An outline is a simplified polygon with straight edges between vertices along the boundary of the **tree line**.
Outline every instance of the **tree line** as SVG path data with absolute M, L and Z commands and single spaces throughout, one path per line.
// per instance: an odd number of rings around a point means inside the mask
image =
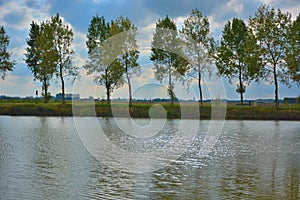
M 176 81 L 181 82 L 188 86 L 193 79 L 198 82 L 200 105 L 203 101 L 202 87 L 203 75 L 212 75 L 212 64 L 215 64 L 218 70 L 218 75 L 226 77 L 232 85 L 237 80 L 236 92 L 240 94 L 241 105 L 243 105 L 243 96 L 251 81 L 266 81 L 275 86 L 275 107 L 279 109 L 278 92 L 278 82 L 288 85 L 293 81 L 300 84 L 300 14 L 292 22 L 291 14 L 262 4 L 248 21 L 237 18 L 228 21 L 223 28 L 221 40 L 217 42 L 212 36 L 208 17 L 203 15 L 198 9 L 193 9 L 189 17 L 185 19 L 182 28 L 178 30 L 176 23 L 167 16 L 157 21 L 151 45 L 151 52 L 150 59 L 154 65 L 154 75 L 157 80 L 168 84 L 168 94 L 173 105 L 175 97 L 174 86 Z M 129 90 L 129 104 L 132 105 L 132 78 L 141 74 L 141 68 L 138 63 L 139 53 L 136 39 L 138 31 L 136 26 L 126 17 L 121 16 L 114 20 L 107 22 L 104 17 L 96 15 L 92 18 L 88 28 L 86 45 L 88 50 L 88 60 L 83 67 L 87 70 L 87 74 L 93 74 L 95 82 L 105 87 L 108 104 L 113 90 L 127 83 Z M 50 82 L 54 76 L 61 81 L 62 93 L 64 104 L 64 84 L 66 75 L 75 78 L 79 76 L 79 67 L 75 66 L 72 61 L 74 52 L 72 48 L 73 32 L 69 26 L 64 24 L 58 13 L 50 19 L 39 24 L 33 21 L 30 25 L 29 35 L 26 41 L 27 46 L 24 60 L 36 80 L 41 82 L 45 103 L 49 98 L 49 90 Z M 5 32 L 4 27 L 0 25 L 0 71 L 2 80 L 6 77 L 8 71 L 12 71 L 16 62 L 10 59 L 11 54 L 7 50 L 9 39 Z

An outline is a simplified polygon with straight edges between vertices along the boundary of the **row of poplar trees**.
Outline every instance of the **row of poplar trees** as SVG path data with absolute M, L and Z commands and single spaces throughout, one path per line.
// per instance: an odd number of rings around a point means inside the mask
M 154 62 L 155 76 L 160 81 L 166 79 L 169 84 L 168 89 L 172 104 L 175 96 L 173 80 L 187 81 L 195 79 L 198 81 L 200 104 L 203 101 L 201 81 L 205 73 L 211 75 L 212 71 L 211 64 L 215 64 L 218 69 L 218 74 L 227 78 L 231 84 L 238 79 L 236 92 L 240 94 L 241 105 L 243 105 L 243 95 L 251 81 L 266 81 L 275 86 L 275 105 L 277 110 L 279 108 L 278 87 L 279 82 L 290 86 L 291 81 L 296 82 L 299 86 L 300 80 L 300 13 L 297 17 L 295 21 L 291 21 L 291 13 L 283 13 L 279 8 L 277 10 L 266 5 L 262 5 L 257 10 L 254 17 L 250 17 L 247 24 L 243 20 L 236 18 L 227 22 L 224 27 L 221 40 L 219 44 L 215 42 L 210 31 L 208 18 L 202 14 L 199 10 L 194 9 L 191 14 L 184 22 L 181 30 L 177 31 L 177 27 L 174 21 L 168 18 L 160 20 L 156 23 L 156 31 L 153 35 L 151 60 Z M 171 34 L 161 34 L 158 28 L 162 28 L 174 30 Z M 170 48 L 170 40 L 173 44 L 171 51 L 167 51 L 161 50 Z M 183 63 L 182 56 L 187 61 Z
M 167 16 L 163 19 L 158 20 L 152 41 L 150 59 L 154 64 L 154 74 L 157 81 L 168 83 L 168 94 L 173 105 L 175 97 L 174 86 L 176 81 L 189 84 L 195 78 L 198 83 L 200 104 L 203 104 L 202 84 L 204 74 L 212 75 L 212 63 L 217 66 L 219 75 L 227 78 L 231 84 L 238 79 L 236 92 L 240 94 L 241 105 L 243 105 L 243 95 L 251 81 L 267 81 L 275 85 L 275 106 L 279 109 L 278 88 L 278 82 L 289 85 L 291 81 L 300 82 L 300 15 L 292 22 L 290 13 L 283 13 L 280 9 L 276 10 L 266 5 L 261 5 L 253 17 L 249 17 L 248 26 L 243 20 L 236 18 L 226 23 L 222 33 L 220 44 L 216 43 L 210 31 L 208 18 L 195 8 L 191 14 L 184 22 L 181 30 L 177 30 L 177 24 Z M 140 68 L 137 62 L 138 56 L 136 41 L 137 28 L 126 18 L 121 17 L 109 23 L 105 22 L 105 18 L 97 16 L 92 19 L 88 32 L 88 39 L 87 44 L 89 51 L 89 63 L 84 66 L 90 74 L 95 72 L 99 74 L 94 80 L 106 87 L 107 100 L 109 103 L 111 91 L 127 82 L 129 89 L 130 106 L 132 101 L 131 88 L 131 79 L 133 75 L 140 73 Z M 121 39 L 114 38 L 101 48 L 96 45 L 104 43 L 115 35 L 126 31 L 126 36 L 122 35 Z M 118 59 L 114 60 L 107 59 L 108 55 Z
M 203 76 L 212 74 L 212 63 L 217 66 L 219 75 L 227 78 L 232 85 L 237 79 L 237 87 L 236 92 L 240 94 L 241 103 L 243 106 L 243 95 L 251 81 L 267 81 L 275 86 L 275 106 L 279 109 L 278 92 L 278 82 L 288 85 L 293 81 L 300 84 L 300 13 L 293 22 L 290 13 L 284 13 L 279 9 L 275 9 L 263 4 L 257 10 L 254 16 L 249 18 L 247 22 L 237 18 L 227 22 L 223 29 L 221 41 L 217 43 L 212 36 L 208 18 L 195 8 L 191 14 L 184 22 L 181 30 L 177 30 L 176 23 L 167 16 L 163 19 L 159 19 L 156 24 L 156 29 L 153 36 L 150 59 L 154 65 L 154 75 L 159 82 L 168 82 L 168 92 L 172 105 L 175 99 L 174 86 L 176 81 L 187 83 L 197 79 L 199 91 L 199 97 L 201 105 L 203 101 L 202 87 Z M 92 18 L 87 35 L 88 60 L 83 67 L 87 70 L 87 74 L 93 74 L 96 82 L 104 86 L 106 90 L 107 103 L 110 103 L 110 98 L 114 89 L 128 83 L 130 106 L 132 103 L 132 88 L 131 84 L 133 76 L 141 74 L 141 69 L 138 63 L 139 53 L 136 39 L 137 29 L 129 19 L 121 16 L 115 20 L 108 22 L 104 18 L 97 15 Z M 25 56 L 25 61 L 36 79 L 42 83 L 43 95 L 46 103 L 50 97 L 49 90 L 50 82 L 54 76 L 61 81 L 61 85 L 64 103 L 65 76 L 79 77 L 78 68 L 72 64 L 74 51 L 72 50 L 73 34 L 72 29 L 64 23 L 58 14 L 49 20 L 38 24 L 32 21 Z M 3 80 L 8 70 L 12 70 L 15 61 L 9 60 L 10 53 L 6 50 L 9 40 L 3 27 L 0 27 L 1 44 L 0 65 L 0 70 Z

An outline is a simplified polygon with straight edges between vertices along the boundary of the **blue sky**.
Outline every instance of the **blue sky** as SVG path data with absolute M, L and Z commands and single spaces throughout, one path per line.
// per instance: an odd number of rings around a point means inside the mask
M 0 95 L 19 96 L 33 96 L 36 90 L 41 91 L 40 82 L 34 81 L 32 75 L 23 61 L 29 29 L 31 21 L 40 22 L 48 19 L 57 13 L 72 27 L 74 34 L 74 48 L 75 52 L 74 61 L 75 65 L 82 67 L 87 59 L 86 36 L 88 27 L 93 16 L 97 14 L 105 17 L 108 21 L 113 20 L 122 15 L 128 17 L 138 27 L 141 37 L 145 40 L 138 41 L 141 45 L 141 54 L 139 62 L 142 69 L 142 73 L 140 77 L 134 77 L 133 83 L 134 97 L 141 98 L 150 96 L 155 97 L 166 97 L 165 84 L 160 85 L 154 78 L 152 64 L 149 60 L 149 49 L 151 41 L 151 37 L 157 20 L 168 15 L 180 26 L 184 20 L 190 15 L 192 8 L 197 8 L 205 15 L 209 17 L 211 30 L 216 40 L 220 40 L 222 30 L 226 22 L 234 17 L 238 17 L 247 20 L 249 16 L 253 16 L 257 8 L 264 3 L 292 14 L 293 19 L 298 15 L 300 8 L 300 0 L 243 0 L 71 0 L 0 0 L 0 25 L 4 26 L 10 38 L 9 50 L 13 53 L 13 57 L 17 62 L 14 71 L 9 73 L 5 81 L 1 80 Z M 95 85 L 92 81 L 92 77 L 86 76 L 84 70 L 81 71 L 81 80 L 76 82 L 75 90 L 70 81 L 67 84 L 67 93 L 78 92 L 83 97 L 93 96 L 103 98 L 105 98 L 105 91 L 103 87 Z M 230 85 L 226 79 L 218 79 L 214 75 L 210 81 L 206 75 L 207 84 L 204 83 L 204 99 L 215 98 L 213 90 L 220 90 L 214 86 L 214 80 L 223 81 L 227 99 L 239 99 L 239 95 L 235 91 L 236 84 Z M 248 88 L 245 94 L 245 99 L 270 98 L 274 98 L 274 86 L 262 81 L 259 85 L 253 82 Z M 179 97 L 186 98 L 198 98 L 197 92 L 196 83 L 192 82 L 189 91 L 182 89 L 178 82 L 176 90 Z M 300 95 L 300 90 L 294 83 L 291 88 L 284 85 L 280 85 L 279 92 L 279 97 L 282 98 L 286 96 L 296 96 Z M 128 97 L 128 89 L 126 85 L 114 91 L 113 98 Z M 53 80 L 50 91 L 53 96 L 60 91 L 60 85 L 59 81 Z

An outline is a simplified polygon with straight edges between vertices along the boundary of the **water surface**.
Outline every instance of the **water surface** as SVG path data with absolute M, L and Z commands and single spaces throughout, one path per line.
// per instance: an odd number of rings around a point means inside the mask
M 213 150 L 207 156 L 200 156 L 199 152 L 203 141 L 205 130 L 209 126 L 209 121 L 202 121 L 191 146 L 187 147 L 187 151 L 180 157 L 171 161 L 169 166 L 152 172 L 144 173 L 132 173 L 105 165 L 93 157 L 83 146 L 77 133 L 73 118 L 49 117 L 18 117 L 0 116 L 0 199 L 300 199 L 300 122 L 282 121 L 226 121 L 221 135 Z M 98 118 L 100 124 L 107 133 L 108 138 L 118 145 L 129 151 L 151 151 L 159 145 L 163 145 L 163 141 L 171 137 L 180 120 L 167 121 L 159 140 L 153 140 L 142 143 L 141 139 L 135 140 L 133 136 L 124 136 L 117 134 L 116 128 L 112 118 Z M 139 119 L 136 123 L 147 124 L 146 119 Z M 190 120 L 190 127 L 195 127 L 196 121 Z M 126 125 L 128 119 L 122 119 Z M 89 118 L 82 118 L 82 120 L 89 120 Z M 175 143 L 172 148 L 177 148 Z

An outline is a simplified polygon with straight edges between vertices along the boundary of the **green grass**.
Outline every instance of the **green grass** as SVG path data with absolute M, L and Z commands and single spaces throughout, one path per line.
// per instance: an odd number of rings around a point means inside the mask
M 176 103 L 172 106 L 168 103 L 159 103 L 159 105 L 163 106 L 164 110 L 156 109 L 152 106 L 158 103 L 134 103 L 128 112 L 128 106 L 126 103 L 113 103 L 113 112 L 111 106 L 103 102 L 96 102 L 95 104 L 90 102 L 81 102 L 77 105 L 76 103 L 72 109 L 72 102 L 68 100 L 64 106 L 59 102 L 52 101 L 46 104 L 41 101 L 18 100 L 16 101 L 0 101 L 0 115 L 25 116 L 73 116 L 73 109 L 75 110 L 76 115 L 83 116 L 93 116 L 97 115 L 99 117 L 129 117 L 128 113 L 129 113 L 131 117 L 138 118 L 148 118 L 150 108 L 152 116 L 158 117 L 163 117 L 167 116 L 167 118 L 172 119 L 184 118 L 199 119 L 199 108 L 197 103 L 181 103 L 183 104 Z M 250 106 L 236 106 L 228 103 L 226 110 L 226 119 L 249 120 L 300 120 L 300 105 L 288 105 L 282 104 L 279 111 L 275 109 L 274 105 L 256 106 L 248 107 Z M 211 111 L 212 109 L 210 104 L 206 103 L 203 107 L 200 108 L 200 119 L 211 119 Z M 217 106 L 215 110 L 219 110 Z

